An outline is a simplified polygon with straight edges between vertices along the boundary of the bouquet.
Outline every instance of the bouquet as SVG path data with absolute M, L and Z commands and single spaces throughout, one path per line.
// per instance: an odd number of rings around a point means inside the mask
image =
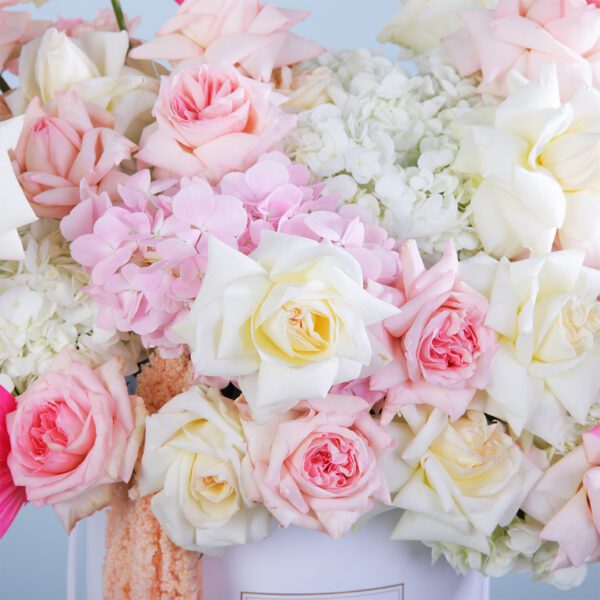
M 136 499 L 148 509 L 139 531 L 153 521 L 174 546 L 196 554 L 214 554 L 268 537 L 274 525 L 305 527 L 340 539 L 382 511 L 396 511 L 391 539 L 421 541 L 460 572 L 476 569 L 493 576 L 521 570 L 564 588 L 583 582 L 586 565 L 600 559 L 600 9 L 592 0 L 408 0 L 380 36 L 401 46 L 397 61 L 373 50 L 328 51 L 292 31 L 308 14 L 250 0 L 184 0 L 150 42 L 136 38 L 137 19 L 126 18 L 118 0 L 92 20 L 39 21 L 16 0 L 0 1 L 0 66 L 18 77 L 18 88 L 1 78 L 0 177 L 4 189 L 0 233 L 0 536 L 24 504 L 51 505 L 69 533 L 78 521 L 107 506 Z

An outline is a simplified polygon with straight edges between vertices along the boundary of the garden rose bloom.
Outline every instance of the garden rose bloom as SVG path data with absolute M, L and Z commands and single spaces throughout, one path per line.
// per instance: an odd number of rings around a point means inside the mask
M 18 56 L 21 46 L 33 39 L 43 34 L 49 25 L 49 21 L 41 21 L 33 20 L 30 13 L 18 11 L 8 11 L 0 10 L 0 72 L 8 68 L 14 69 Z M 0 2 L 0 9 L 7 5 Z
M 505 259 L 499 262 L 483 255 L 461 262 L 461 277 L 490 300 L 486 324 L 498 333 L 500 346 L 492 362 L 484 412 L 508 422 L 515 434 L 528 431 L 557 447 L 563 446 L 568 428 L 568 414 L 580 424 L 585 424 L 591 407 L 600 391 L 598 368 L 600 354 L 600 272 L 583 266 L 584 256 L 581 251 L 567 250 L 511 263 Z
M 495 10 L 471 10 L 459 14 L 466 26 L 444 40 L 444 44 L 464 77 L 480 71 L 483 79 L 480 88 L 481 92 L 504 96 L 509 93 L 507 82 L 509 72 L 515 70 L 530 79 L 537 78 L 544 64 L 553 63 L 557 65 L 561 96 L 567 100 L 577 88 L 584 86 L 594 87 L 600 83 L 598 64 L 600 60 L 600 12 L 593 2 L 582 0 L 557 1 L 539 0 L 500 0 Z
M 6 423 L 6 416 L 16 409 L 15 399 L 5 388 L 0 386 L 0 539 L 2 538 L 16 517 L 18 513 L 26 501 L 25 488 L 15 485 L 12 475 L 7 465 L 7 459 L 11 448 L 11 444 Z
M 98 9 L 95 19 L 87 20 L 80 17 L 69 19 L 59 17 L 54 25 L 58 31 L 64 32 L 71 38 L 75 38 L 87 33 L 103 31 L 108 32 L 119 32 L 119 26 L 114 11 L 110 8 Z M 141 21 L 140 17 L 130 20 L 125 16 L 129 36 L 133 36 L 135 30 Z
M 389 390 L 383 413 L 385 422 L 390 422 L 400 407 L 406 404 L 427 404 L 438 408 L 450 416 L 453 421 L 463 415 L 478 389 L 484 389 L 488 380 L 489 366 L 497 348 L 495 332 L 484 324 L 488 307 L 486 299 L 460 280 L 457 255 L 450 241 L 442 259 L 430 269 L 426 271 L 415 241 L 404 242 L 401 251 L 401 278 L 397 285 L 396 302 L 402 313 L 385 321 L 385 329 L 391 334 L 394 361 L 370 379 L 373 389 Z
M 7 96 L 7 102 L 14 115 L 23 114 L 30 101 L 39 96 L 43 105 L 53 99 L 58 92 L 73 90 L 85 101 L 99 105 L 111 112 L 115 118 L 117 130 L 133 140 L 138 140 L 142 130 L 151 120 L 151 109 L 155 102 L 158 89 L 158 80 L 124 64 L 130 44 L 127 32 L 94 31 L 82 34 L 75 39 L 51 27 L 46 32 L 23 47 L 19 63 L 19 74 L 21 86 Z
M 262 502 L 283 526 L 294 525 L 327 532 L 334 538 L 340 538 L 354 525 L 359 518 L 373 508 L 375 499 L 388 506 L 391 502 L 383 476 L 382 457 L 393 445 L 393 438 L 370 416 L 368 403 L 360 398 L 349 396 L 329 396 L 324 400 L 308 402 L 306 407 L 296 409 L 279 417 L 276 422 L 262 426 L 253 421 L 242 420 L 253 470 L 247 477 L 248 487 L 257 494 L 256 500 Z
M 296 118 L 278 108 L 286 99 L 273 92 L 271 87 L 242 76 L 232 67 L 205 65 L 187 66 L 162 80 L 158 99 L 153 111 L 158 123 L 148 128 L 142 141 L 142 148 L 136 158 L 176 176 L 204 175 L 215 183 L 228 171 L 248 169 L 263 152 L 274 149 L 296 124 Z
M 94 370 L 77 355 L 64 350 L 55 360 L 47 371 L 19 397 L 17 409 L 7 417 L 11 446 L 8 464 L 16 484 L 25 486 L 28 500 L 36 506 L 53 505 L 57 514 L 67 531 L 71 531 L 76 522 L 108 504 L 110 500 L 110 484 L 122 481 L 126 483 L 130 480 L 143 434 L 144 406 L 141 398 L 129 396 L 119 361 L 115 359 Z
M 396 424 L 399 431 L 400 446 L 397 451 L 413 473 L 394 498 L 394 505 L 405 510 L 392 535 L 392 539 L 431 542 L 446 542 L 463 546 L 485 554 L 489 553 L 489 538 L 498 525 L 506 526 L 513 520 L 523 501 L 542 473 L 515 444 L 501 423 L 488 424 L 485 414 L 477 411 L 470 411 L 453 423 L 449 423 L 447 415 L 436 409 L 432 411 L 423 407 L 407 406 L 400 411 L 407 424 Z
M 493 7 L 497 4 L 497 0 L 407 0 L 382 31 L 379 36 L 379 42 L 392 42 L 411 49 L 418 53 L 425 52 L 439 46 L 442 38 L 446 37 L 460 29 L 463 25 L 460 15 L 462 11 Z
M 299 63 L 317 56 L 323 52 L 322 47 L 290 32 L 291 28 L 310 14 L 304 11 L 279 8 L 272 4 L 263 5 L 257 0 L 187 0 L 174 17 L 167 21 L 158 32 L 157 38 L 134 49 L 131 54 L 135 59 L 166 60 L 176 62 L 203 57 L 207 63 L 237 66 L 246 75 L 254 79 L 266 82 L 270 80 L 273 69 Z
M 327 243 L 318 243 L 308 239 L 265 231 L 258 249 L 248 257 L 213 238 L 209 239 L 208 266 L 202 287 L 189 315 L 174 330 L 191 346 L 193 363 L 198 374 L 236 379 L 255 417 L 265 419 L 292 407 L 302 399 L 326 397 L 332 385 L 357 379 L 376 360 L 368 327 L 398 313 L 396 308 L 376 298 L 363 289 L 363 279 L 360 265 L 350 254 Z
M 583 444 L 564 457 L 547 470 L 527 498 L 523 506 L 527 513 L 545 526 L 541 533 L 541 539 L 556 542 L 560 547 L 553 564 L 554 569 L 580 565 L 600 559 L 600 427 L 596 427 L 583 435 Z
M 185 549 L 211 554 L 219 554 L 227 546 L 254 542 L 268 536 L 271 519 L 264 507 L 249 500 L 241 488 L 242 465 L 247 452 L 239 417 L 231 401 L 224 397 L 216 390 L 196 387 L 172 399 L 156 414 L 147 419 L 146 438 L 139 481 L 141 495 L 154 494 L 151 504 L 153 513 L 172 541 Z
M 457 170 L 480 176 L 482 180 L 471 202 L 474 225 L 486 252 L 497 258 L 518 258 L 526 254 L 544 255 L 551 251 L 558 231 L 564 224 L 567 207 L 566 190 L 570 190 L 576 178 L 584 185 L 592 182 L 600 170 L 593 166 L 595 152 L 581 148 L 581 140 L 569 139 L 569 134 L 578 132 L 581 125 L 587 126 L 584 109 L 581 123 L 574 121 L 574 110 L 571 103 L 561 103 L 555 67 L 547 67 L 536 81 L 527 82 L 517 75 L 513 80 L 518 89 L 497 108 L 491 125 L 476 125 L 463 140 L 456 164 Z M 577 166 L 582 166 L 582 160 L 587 165 L 586 170 L 591 180 L 586 183 L 584 172 L 577 172 Z
M 122 175 L 117 168 L 122 161 L 130 158 L 136 145 L 113 130 L 114 120 L 111 114 L 96 106 L 84 104 L 74 91 L 58 95 L 55 101 L 42 108 L 38 98 L 32 101 L 26 113 L 23 131 L 14 152 L 16 168 L 20 182 L 38 216 L 63 217 L 80 201 L 80 184 L 84 179 L 97 190 L 113 189 Z

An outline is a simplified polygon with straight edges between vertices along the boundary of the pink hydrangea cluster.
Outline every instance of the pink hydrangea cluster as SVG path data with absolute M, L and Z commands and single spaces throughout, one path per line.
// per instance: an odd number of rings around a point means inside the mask
M 71 249 L 74 259 L 91 271 L 91 281 L 87 292 L 98 301 L 100 309 L 98 320 L 100 326 L 110 330 L 131 331 L 139 335 L 147 348 L 159 348 L 164 356 L 177 356 L 182 350 L 181 343 L 169 329 L 187 310 L 199 291 L 205 266 L 207 238 L 210 234 L 233 246 L 237 246 L 237 239 L 246 229 L 247 217 L 241 201 L 230 196 L 219 195 L 202 179 L 165 180 L 152 182 L 149 171 L 140 171 L 118 188 L 122 203 L 114 205 L 106 194 L 96 195 L 84 186 L 82 195 L 87 196 L 61 224 L 63 235 L 72 242 Z

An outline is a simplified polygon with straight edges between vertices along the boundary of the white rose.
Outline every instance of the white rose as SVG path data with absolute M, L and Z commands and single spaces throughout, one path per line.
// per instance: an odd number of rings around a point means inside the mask
M 541 255 L 551 252 L 558 229 L 564 224 L 566 209 L 566 198 L 559 178 L 544 166 L 545 161 L 554 164 L 556 158 L 548 159 L 543 152 L 553 150 L 552 141 L 566 132 L 573 124 L 573 106 L 561 103 L 555 67 L 544 68 L 538 80 L 530 82 L 514 76 L 513 84 L 519 88 L 497 107 L 492 125 L 475 125 L 463 140 L 455 166 L 460 171 L 477 175 L 483 179 L 471 202 L 474 224 L 486 252 L 496 257 L 516 258 L 526 252 Z
M 540 470 L 532 464 L 515 444 L 501 423 L 488 424 L 485 414 L 477 411 L 469 411 L 461 418 L 453 423 L 449 422 L 448 416 L 436 409 L 432 411 L 413 406 L 402 409 L 401 414 L 406 421 L 406 439 L 399 450 L 405 463 L 414 469 L 413 474 L 394 499 L 394 504 L 405 511 L 392 535 L 392 539 L 450 543 L 488 554 L 490 537 L 498 526 L 506 526 L 513 520 L 522 502 L 541 474 Z
M 31 100 L 38 95 L 43 104 L 53 99 L 57 91 L 75 90 L 82 99 L 99 105 L 113 113 L 116 120 L 116 129 L 134 141 L 138 140 L 142 130 L 151 120 L 151 110 L 157 96 L 159 81 L 125 65 L 129 44 L 128 34 L 124 32 L 88 32 L 75 39 L 70 38 L 64 33 L 51 28 L 42 36 L 23 46 L 19 61 L 19 74 L 22 87 L 7 95 L 6 100 L 13 114 L 22 114 Z
M 188 317 L 175 330 L 191 346 L 193 363 L 198 374 L 236 379 L 257 419 L 264 419 L 290 408 L 303 399 L 325 398 L 332 385 L 358 378 L 374 359 L 368 327 L 398 313 L 396 308 L 374 297 L 364 290 L 361 268 L 352 256 L 340 248 L 299 237 L 264 231 L 259 247 L 252 255 L 246 256 L 214 238 L 209 239 L 207 271 L 202 288 Z
M 473 10 L 483 8 L 492 8 L 497 4 L 497 0 L 406 0 L 400 10 L 385 27 L 378 38 L 380 42 L 392 42 L 410 48 L 419 53 L 424 52 L 440 45 L 440 40 L 456 31 L 464 25 L 458 13 L 463 10 Z
M 258 541 L 269 534 L 270 518 L 265 508 L 247 499 L 242 490 L 242 464 L 247 451 L 238 415 L 230 400 L 221 396 L 217 390 L 197 387 L 177 396 L 163 406 L 159 412 L 147 419 L 146 438 L 138 487 L 142 495 L 154 494 L 151 503 L 153 514 L 172 541 L 177 545 L 189 550 L 210 554 L 220 554 L 225 547 Z
M 569 250 L 552 253 L 546 257 L 535 257 L 512 263 L 505 259 L 499 262 L 483 254 L 461 263 L 461 273 L 463 280 L 489 298 L 490 305 L 485 324 L 498 332 L 500 347 L 492 363 L 485 411 L 508 422 L 517 436 L 526 430 L 559 447 L 563 445 L 570 428 L 568 414 L 579 423 L 585 423 L 590 409 L 600 390 L 598 367 L 600 363 L 600 302 L 596 301 L 600 293 L 600 272 L 583 266 L 584 256 L 580 251 Z

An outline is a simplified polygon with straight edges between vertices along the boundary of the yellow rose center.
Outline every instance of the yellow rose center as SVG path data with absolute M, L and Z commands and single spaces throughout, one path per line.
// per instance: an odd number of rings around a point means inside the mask
M 306 302 L 290 301 L 285 303 L 280 306 L 255 329 L 253 337 L 256 344 L 262 351 L 285 362 L 300 366 L 309 363 L 325 360 L 329 358 L 335 349 L 339 325 L 333 309 L 328 300 L 310 300 Z
M 297 305 L 286 305 L 282 309 L 286 315 L 286 331 L 290 344 L 294 351 L 299 352 L 322 352 L 327 349 L 330 339 L 330 333 L 329 320 L 327 316 L 309 308 Z
M 598 342 L 598 338 L 600 333 L 600 303 L 589 304 L 575 299 L 570 299 L 563 307 L 560 313 L 559 317 L 565 336 L 577 354 L 581 354 L 592 350 Z
M 191 490 L 193 497 L 197 500 L 204 499 L 216 503 L 221 502 L 236 492 L 232 487 L 229 482 L 218 477 L 212 476 L 205 476 L 197 477 L 191 486 Z

